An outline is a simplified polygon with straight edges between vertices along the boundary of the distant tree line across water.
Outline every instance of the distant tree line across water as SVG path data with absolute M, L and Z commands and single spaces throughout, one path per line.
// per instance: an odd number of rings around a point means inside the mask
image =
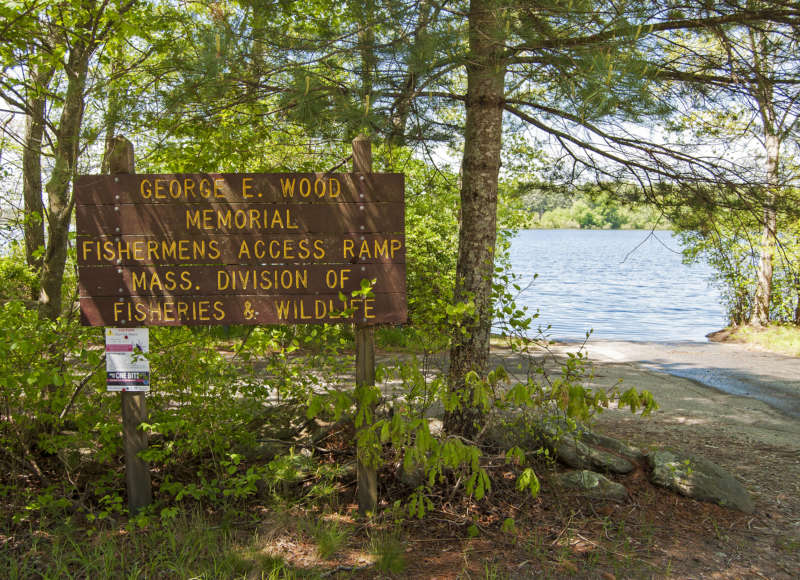
M 522 210 L 523 228 L 532 229 L 672 229 L 672 225 L 662 211 L 652 205 L 627 199 L 619 193 L 620 185 L 617 190 L 593 185 L 589 187 L 575 189 L 569 192 L 556 190 L 551 187 L 533 189 L 519 196 L 519 202 Z

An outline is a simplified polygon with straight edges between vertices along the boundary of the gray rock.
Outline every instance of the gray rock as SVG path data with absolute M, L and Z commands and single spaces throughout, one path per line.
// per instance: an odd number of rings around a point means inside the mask
M 557 481 L 562 487 L 573 490 L 577 490 L 583 493 L 590 498 L 606 501 L 624 501 L 628 495 L 627 489 L 621 484 L 611 481 L 601 474 L 587 470 L 581 470 L 561 474 L 557 477 Z
M 640 450 L 616 439 L 592 432 L 580 425 L 574 432 L 563 422 L 538 424 L 531 428 L 527 427 L 518 419 L 513 421 L 500 423 L 492 426 L 487 430 L 486 439 L 500 447 L 506 449 L 516 445 L 528 451 L 546 447 L 564 464 L 577 469 L 589 469 L 606 472 L 625 474 L 633 471 L 637 462 L 641 461 L 645 458 Z
M 585 444 L 597 447 L 601 447 L 634 463 L 642 462 L 645 458 L 645 454 L 638 448 L 627 444 L 617 439 L 587 430 L 583 428 L 581 439 Z
M 402 463 L 399 467 L 399 478 L 402 483 L 413 489 L 414 489 L 425 483 L 426 479 L 426 475 L 425 471 L 422 467 L 418 466 L 409 467 L 408 470 Z
M 655 484 L 699 500 L 711 502 L 752 514 L 754 507 L 751 497 L 743 485 L 728 472 L 712 462 L 702 458 L 694 458 L 683 456 L 668 450 L 660 450 L 648 454 L 648 460 L 651 470 L 650 480 Z
M 584 441 L 572 435 L 562 434 L 553 444 L 553 450 L 558 458 L 570 467 L 579 468 L 590 468 L 614 473 L 623 474 L 631 472 L 636 467 L 631 461 L 602 449 L 587 445 Z
M 485 440 L 490 443 L 504 450 L 517 446 L 526 451 L 534 451 L 542 447 L 543 443 L 540 436 L 527 427 L 522 419 L 517 418 L 509 420 L 501 420 L 491 424 L 487 428 L 485 434 Z
M 617 440 L 592 433 L 583 427 L 579 427 L 577 432 L 571 432 L 558 426 L 549 425 L 542 428 L 542 435 L 547 445 L 564 464 L 579 469 L 590 469 L 621 474 L 625 474 L 634 470 L 635 466 L 634 460 L 625 457 L 636 457 L 638 451 Z M 623 450 L 625 456 L 618 450 Z M 611 451 L 603 448 L 613 449 Z

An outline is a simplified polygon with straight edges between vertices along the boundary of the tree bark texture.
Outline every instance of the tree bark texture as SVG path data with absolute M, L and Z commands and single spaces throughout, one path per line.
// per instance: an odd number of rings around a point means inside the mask
M 476 311 L 462 322 L 466 335 L 456 331 L 450 353 L 449 386 L 451 391 L 467 389 L 465 377 L 472 370 L 483 378 L 487 372 L 492 311 L 491 297 L 496 237 L 496 213 L 502 130 L 502 117 L 506 63 L 503 58 L 503 39 L 502 12 L 498 3 L 490 0 L 473 0 L 470 5 L 469 20 L 469 55 L 467 65 L 466 126 L 462 170 L 461 205 L 462 220 L 459 237 L 459 247 L 454 298 L 456 302 L 474 301 Z M 470 438 L 479 430 L 483 419 L 483 412 L 472 403 L 472 394 L 468 392 L 461 408 L 447 413 L 444 420 L 446 431 Z
M 366 128 L 371 102 L 377 64 L 375 31 L 372 23 L 375 16 L 375 4 L 373 0 L 357 0 L 350 3 L 349 9 L 355 22 L 358 22 L 357 47 L 360 63 L 360 67 L 358 72 L 360 84 L 359 89 L 360 104 L 363 114 L 354 116 L 348 120 L 348 135 L 355 138 L 363 128 Z
M 408 119 L 417 90 L 421 74 L 423 73 L 422 64 L 417 54 L 427 42 L 429 24 L 438 12 L 440 7 L 434 8 L 429 0 L 421 0 L 419 4 L 417 22 L 412 42 L 406 60 L 406 70 L 399 88 L 399 93 L 392 105 L 390 120 L 390 128 L 388 140 L 390 145 L 401 147 L 405 145 L 407 140 L 407 129 Z
M 26 118 L 24 150 L 22 155 L 24 214 L 25 215 L 24 234 L 27 264 L 36 270 L 40 270 L 42 263 L 42 255 L 37 251 L 45 246 L 44 213 L 42 182 L 41 152 L 45 125 L 46 100 L 44 94 L 51 81 L 54 71 L 52 67 L 37 65 L 32 72 L 32 83 L 35 90 L 42 93 L 29 95 L 28 104 L 29 109 Z
M 772 295 L 773 259 L 776 245 L 777 233 L 777 214 L 774 204 L 778 183 L 778 170 L 780 143 L 778 136 L 773 133 L 768 133 L 765 137 L 767 158 L 766 163 L 767 185 L 768 190 L 763 210 L 762 237 L 753 312 L 751 319 L 751 324 L 761 327 L 769 325 L 770 317 L 770 307 Z
M 39 312 L 41 316 L 51 319 L 57 318 L 61 312 L 63 274 L 67 256 L 68 234 L 74 202 L 70 187 L 74 174 L 78 153 L 80 132 L 84 110 L 85 86 L 92 49 L 80 41 L 76 41 L 71 48 L 65 71 L 67 76 L 67 88 L 57 131 L 54 155 L 54 165 L 50 179 L 45 187 L 48 199 L 47 217 L 48 239 L 40 276 Z
M 794 316 L 794 324 L 800 326 L 800 285 L 797 289 L 796 306 Z

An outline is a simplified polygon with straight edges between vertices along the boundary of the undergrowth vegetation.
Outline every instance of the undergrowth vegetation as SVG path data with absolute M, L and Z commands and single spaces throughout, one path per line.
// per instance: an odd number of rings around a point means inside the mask
M 646 414 L 656 406 L 651 395 L 630 389 L 595 390 L 589 387 L 593 370 L 582 352 L 570 355 L 555 374 L 545 371 L 546 328 L 539 329 L 537 315 L 516 307 L 513 297 L 520 289 L 504 257 L 509 237 L 500 237 L 494 291 L 496 330 L 504 335 L 513 369 L 499 365 L 486 376 L 471 373 L 462 392 L 451 392 L 447 385 L 445 356 L 454 332 L 464 332 L 460 322 L 474 311 L 472 302 L 453 303 L 452 290 L 455 261 L 455 186 L 448 176 L 426 174 L 412 159 L 405 159 L 404 171 L 421 173 L 411 182 L 439 192 L 437 199 L 408 192 L 407 221 L 415 242 L 407 247 L 410 325 L 377 329 L 380 365 L 374 387 L 353 390 L 353 330 L 346 326 L 218 327 L 150 328 L 151 392 L 147 395 L 149 448 L 140 455 L 150 464 L 154 490 L 154 504 L 134 514 L 127 512 L 119 396 L 106 391 L 101 330 L 81 326 L 72 303 L 55 322 L 40 317 L 29 303 L 34 278 L 11 256 L 0 261 L 0 276 L 4 281 L 0 320 L 6 339 L 0 342 L 0 495 L 5 508 L 0 516 L 1 568 L 7 577 L 56 576 L 110 577 L 241 576 L 256 568 L 276 579 L 297 573 L 278 558 L 253 551 L 254 542 L 241 534 L 266 518 L 301 510 L 296 534 L 313 539 L 318 559 L 331 557 L 356 536 L 369 541 L 371 565 L 385 573 L 401 573 L 406 563 L 397 531 L 448 506 L 468 522 L 472 505 L 487 501 L 498 487 L 531 499 L 541 491 L 540 470 L 547 462 L 545 449 L 502 448 L 488 435 L 508 422 L 531 430 L 546 420 L 568 429 L 615 403 Z M 375 526 L 355 533 L 351 526 L 321 517 L 326 514 L 349 518 L 355 490 L 356 453 L 378 469 L 381 494 L 380 513 L 372 515 Z M 487 422 L 473 440 L 442 431 L 441 415 L 464 405 L 479 406 Z M 504 529 L 514 529 L 513 519 L 504 518 Z
M 797 326 L 784 324 L 773 324 L 768 327 L 759 329 L 747 326 L 733 328 L 728 339 L 747 343 L 769 351 L 800 357 L 800 330 Z
M 591 390 L 588 385 L 592 369 L 581 352 L 568 357 L 555 377 L 545 372 L 541 361 L 547 341 L 530 339 L 537 317 L 515 307 L 511 295 L 517 282 L 500 268 L 494 298 L 510 350 L 518 360 L 515 370 L 499 366 L 483 378 L 472 372 L 467 385 L 471 398 L 447 390 L 442 353 L 449 340 L 448 333 L 471 308 L 471 304 L 452 304 L 440 296 L 425 313 L 426 324 L 409 329 L 388 328 L 378 331 L 378 346 L 415 345 L 383 356 L 376 385 L 357 398 L 352 387 L 352 330 L 338 326 L 151 329 L 151 391 L 148 397 L 149 448 L 142 455 L 150 464 L 155 492 L 155 504 L 135 515 L 127 512 L 121 444 L 119 397 L 105 391 L 100 330 L 80 326 L 74 313 L 53 322 L 41 319 L 19 299 L 0 304 L 0 325 L 7 330 L 7 339 L 0 344 L 0 401 L 2 405 L 0 493 L 5 507 L 0 524 L 5 547 L 2 565 L 14 578 L 35 575 L 116 576 L 121 569 L 151 576 L 190 575 L 201 569 L 216 577 L 244 574 L 253 563 L 243 564 L 226 529 L 250 522 L 262 511 L 296 509 L 345 513 L 353 500 L 356 448 L 379 469 L 383 506 L 389 506 L 396 522 L 423 518 L 446 503 L 481 501 L 493 491 L 500 464 L 518 492 L 534 496 L 541 490 L 537 471 L 544 449 L 497 448 L 482 431 L 473 441 L 442 432 L 438 419 L 444 411 L 466 404 L 481 406 L 490 426 L 521 417 L 530 428 L 545 420 L 587 421 L 612 401 L 647 412 L 655 406 L 649 393 Z M 351 533 L 337 524 L 317 523 L 304 529 L 315 540 L 320 558 L 340 550 Z M 390 530 L 372 541 L 376 567 L 387 572 L 402 570 L 403 563 Z M 128 548 L 118 556 L 116 534 L 123 534 L 143 551 L 153 543 L 165 544 L 155 562 L 143 560 Z M 213 514 L 214 527 L 197 530 L 191 514 Z M 276 559 L 269 570 L 289 571 Z

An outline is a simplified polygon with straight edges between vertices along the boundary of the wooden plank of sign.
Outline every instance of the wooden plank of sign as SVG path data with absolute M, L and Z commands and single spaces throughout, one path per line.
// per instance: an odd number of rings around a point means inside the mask
M 143 205 L 127 204 L 96 206 L 76 205 L 77 232 L 81 235 L 96 235 L 122 233 L 135 233 L 161 235 L 178 231 L 195 234 L 208 233 L 228 233 L 261 232 L 265 234 L 291 233 L 401 233 L 404 228 L 404 206 L 400 203 L 343 203 L 335 205 L 292 204 L 276 204 L 256 206 L 243 203 L 233 203 L 226 205 L 199 207 L 173 204 L 157 205 Z
M 407 319 L 407 305 L 405 294 L 376 293 L 370 298 L 348 298 L 343 302 L 337 293 L 315 295 L 303 295 L 293 294 L 273 297 L 241 295 L 235 296 L 193 296 L 166 298 L 128 297 L 124 298 L 102 297 L 86 297 L 80 298 L 82 324 L 92 326 L 145 326 L 221 325 L 236 324 L 252 325 L 269 324 L 299 324 L 357 322 L 363 324 L 404 323 Z
M 352 263 L 406 263 L 404 235 L 350 234 L 343 235 L 325 234 L 315 235 L 293 234 L 237 234 L 182 235 L 177 231 L 160 236 L 130 235 L 106 236 L 78 236 L 76 242 L 78 266 L 116 265 L 121 266 L 219 264 L 279 263 L 284 264 L 317 263 L 343 264 Z
M 121 203 L 153 204 L 174 203 L 202 204 L 211 201 L 221 203 L 227 202 L 278 203 L 286 202 L 331 204 L 365 202 L 402 202 L 404 194 L 404 178 L 403 174 L 302 173 L 262 174 L 248 173 L 180 173 L 176 174 L 83 175 L 77 178 L 75 184 L 76 203 L 80 205 L 89 204 L 99 205 Z
M 103 266 L 79 269 L 79 296 L 103 297 L 138 296 L 168 297 L 172 296 L 245 294 L 252 295 L 300 294 L 324 294 L 334 292 L 343 292 L 348 295 L 361 287 L 361 280 L 375 280 L 374 293 L 406 293 L 405 264 L 323 265 L 248 265 L 224 266 L 220 265 L 179 267 L 169 266 L 132 267 Z

